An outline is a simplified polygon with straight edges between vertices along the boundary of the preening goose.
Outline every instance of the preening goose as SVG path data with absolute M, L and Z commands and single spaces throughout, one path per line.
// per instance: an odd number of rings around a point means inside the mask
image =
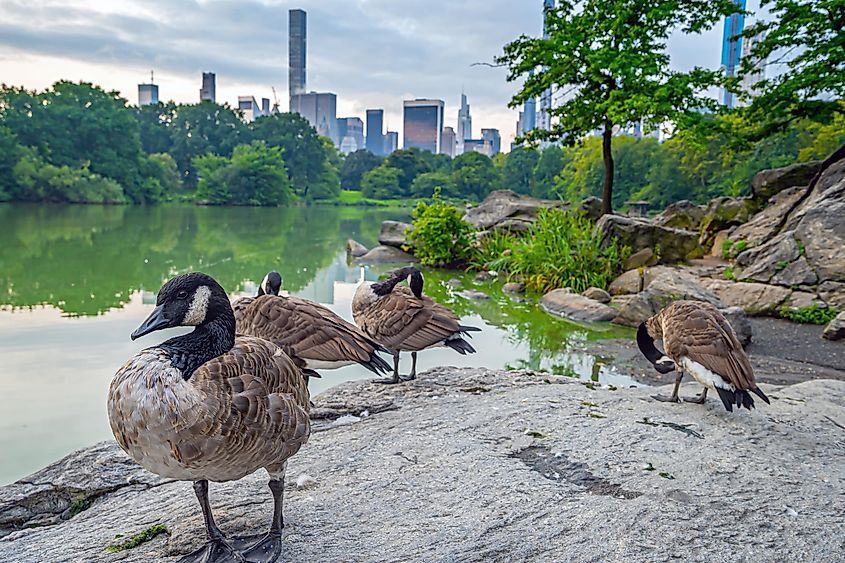
M 394 271 L 390 277 L 384 281 L 370 284 L 363 282 L 357 287 L 352 304 L 353 317 L 360 328 L 375 341 L 391 351 L 394 359 L 394 369 L 392 378 L 378 381 L 384 383 L 397 383 L 401 380 L 415 380 L 417 352 L 428 348 L 447 346 L 463 355 L 477 352 L 462 336 L 481 329 L 474 327 L 461 325 L 457 316 L 447 308 L 422 295 L 424 280 L 418 268 L 408 267 Z M 398 371 L 400 351 L 411 351 L 412 367 L 410 374 L 400 378 Z M 396 285 L 407 279 L 409 287 Z
M 675 301 L 655 315 L 639 325 L 637 343 L 640 350 L 659 372 L 667 373 L 674 368 L 677 374 L 673 392 L 670 397 L 654 396 L 661 401 L 681 402 L 678 392 L 684 373 L 688 373 L 705 388 L 698 398 L 686 402 L 703 403 L 706 399 L 708 389 L 715 389 L 728 412 L 732 412 L 734 405 L 751 409 L 755 406 L 749 391 L 768 403 L 769 399 L 756 384 L 751 364 L 733 329 L 718 309 L 709 303 L 694 301 Z M 656 349 L 655 341 L 660 339 L 664 342 L 665 354 Z
M 369 337 L 357 327 L 342 318 L 326 307 L 302 298 L 280 296 L 281 278 L 277 272 L 269 272 L 261 284 L 258 297 L 238 301 L 243 305 L 236 312 L 236 333 L 264 338 L 276 344 L 292 357 L 303 360 L 308 369 L 333 369 L 357 363 L 379 375 L 389 372 L 391 366 L 377 354 L 388 351 Z
M 308 387 L 302 371 L 278 346 L 257 337 L 235 337 L 235 318 L 225 290 L 211 277 L 201 273 L 190 273 L 170 279 L 160 289 L 154 311 L 131 336 L 133 340 L 154 331 L 175 326 L 195 326 L 194 331 L 143 350 L 118 369 L 108 393 L 108 413 L 113 434 L 125 452 L 147 470 L 167 478 L 192 481 L 203 512 L 208 538 L 206 546 L 184 558 L 182 562 L 249 561 L 274 562 L 281 550 L 282 507 L 285 463 L 308 439 L 310 432 Z M 275 501 L 270 531 L 238 553 L 227 540 L 214 521 L 208 499 L 208 481 L 235 481 L 263 467 L 270 475 L 269 485 Z

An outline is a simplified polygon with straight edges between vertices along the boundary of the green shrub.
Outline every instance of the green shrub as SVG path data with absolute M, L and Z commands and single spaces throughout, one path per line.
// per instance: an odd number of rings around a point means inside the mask
M 440 189 L 436 188 L 430 203 L 421 200 L 412 213 L 413 221 L 413 231 L 409 233 L 414 253 L 423 265 L 446 266 L 463 263 L 469 255 L 470 249 L 470 240 L 469 236 L 472 231 L 472 227 L 462 219 L 462 214 L 454 205 L 444 202 L 440 199 Z
M 725 260 L 734 258 L 744 251 L 748 246 L 747 241 L 743 240 L 736 241 L 726 240 L 722 242 L 722 256 Z
M 838 313 L 834 308 L 814 304 L 809 306 L 796 309 L 784 307 L 779 310 L 780 317 L 799 323 L 823 325 L 829 323 L 836 317 Z
M 530 230 L 521 234 L 510 235 L 510 252 L 506 252 L 501 248 L 507 239 L 502 237 L 489 237 L 482 242 L 472 262 L 508 274 L 509 279 L 517 278 L 533 289 L 543 292 L 562 287 L 568 287 L 579 293 L 592 286 L 605 287 L 621 272 L 623 261 L 629 252 L 628 248 L 620 248 L 615 242 L 602 249 L 600 235 L 594 231 L 593 224 L 583 213 L 552 209 L 539 211 L 537 220 Z
M 723 274 L 725 279 L 731 281 L 736 281 L 736 278 L 734 273 L 733 268 L 729 267 L 725 269 Z

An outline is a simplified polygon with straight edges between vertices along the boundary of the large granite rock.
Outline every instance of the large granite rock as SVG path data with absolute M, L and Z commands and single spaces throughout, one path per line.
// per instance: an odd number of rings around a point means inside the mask
M 699 226 L 701 244 L 707 244 L 716 233 L 730 227 L 740 225 L 748 221 L 755 206 L 750 198 L 719 197 L 710 201 Z
M 597 221 L 602 215 L 602 200 L 594 196 L 591 196 L 581 201 L 577 206 L 576 209 L 584 214 L 593 221 Z
M 503 229 L 515 231 L 523 231 L 529 229 L 536 219 L 538 211 L 544 208 L 561 207 L 563 202 L 555 200 L 544 200 L 521 195 L 509 190 L 498 190 L 490 193 L 478 206 L 468 209 L 463 219 L 478 230 Z
M 347 254 L 353 257 L 360 257 L 365 255 L 369 250 L 362 244 L 358 242 L 353 239 L 348 239 L 346 246 Z
M 763 210 L 756 214 L 746 223 L 735 228 L 730 234 L 729 238 L 733 241 L 745 241 L 748 246 L 753 247 L 771 239 L 777 234 L 786 215 L 800 199 L 806 188 L 794 187 L 778 193 L 771 198 L 768 204 Z M 714 250 L 718 247 L 718 240 L 714 244 Z
M 744 251 L 737 256 L 736 263 L 743 269 L 737 275 L 738 279 L 745 281 L 753 281 L 768 283 L 774 275 L 781 272 L 800 256 L 800 249 L 791 230 L 777 236 L 761 245 Z
M 608 292 L 613 296 L 639 293 L 643 288 L 643 273 L 638 269 L 633 269 L 625 272 L 615 279 L 608 287 Z
M 646 220 L 616 215 L 605 215 L 600 218 L 595 227 L 602 237 L 602 245 L 609 245 L 615 238 L 620 245 L 628 246 L 634 253 L 650 247 L 657 256 L 660 263 L 668 263 L 682 261 L 699 257 L 704 253 L 698 242 L 698 236 L 694 232 L 658 226 Z
M 413 385 L 386 387 L 367 382 L 349 382 L 314 398 L 317 408 L 337 404 L 357 415 L 316 434 L 287 465 L 283 561 L 585 561 L 627 561 L 841 561 L 845 482 L 842 478 L 842 430 L 845 381 L 815 380 L 787 387 L 761 386 L 773 401 L 730 416 L 713 397 L 704 406 L 661 403 L 651 399 L 654 388 L 586 386 L 570 378 L 520 371 L 510 372 L 471 368 L 439 368 L 419 374 Z M 18 530 L 0 540 L 0 561 L 12 563 L 68 563 L 72 562 L 173 563 L 205 542 L 202 516 L 189 482 L 162 482 L 148 485 L 125 486 L 97 497 L 86 509 L 57 524 Z M 211 502 L 219 525 L 228 536 L 264 533 L 272 507 L 264 471 L 235 482 L 211 484 Z M 114 555 L 104 549 L 160 522 L 171 532 Z M 114 458 L 115 482 L 131 483 L 141 470 L 111 442 L 103 446 Z M 98 482 L 105 465 L 86 461 L 74 468 L 85 481 Z M 45 483 L 58 479 L 70 464 L 58 464 L 41 472 Z M 692 381 L 681 387 L 682 396 L 693 396 L 701 387 Z M 387 401 L 392 407 L 376 414 L 367 404 Z M 652 371 L 645 359 L 638 359 L 638 372 Z
M 769 283 L 790 287 L 815 285 L 818 281 L 818 277 L 812 269 L 804 256 L 800 256 L 796 261 L 792 262 L 787 266 L 773 275 Z
M 845 283 L 841 282 L 826 281 L 818 285 L 817 290 L 818 295 L 829 305 L 841 311 L 845 311 Z
M 381 245 L 374 248 L 362 256 L 356 259 L 356 262 L 360 264 L 398 263 L 412 263 L 420 261 L 416 257 L 393 246 L 385 246 Z
M 643 321 L 657 313 L 670 303 L 677 300 L 695 300 L 708 302 L 720 308 L 723 304 L 716 295 L 702 286 L 695 275 L 685 270 L 658 266 L 645 271 L 643 282 L 643 290 L 624 302 L 620 307 L 617 316 L 613 319 L 613 323 L 629 326 L 637 326 Z
M 759 283 L 733 282 L 733 281 L 703 278 L 701 282 L 705 287 L 717 295 L 723 304 L 728 307 L 741 307 L 748 315 L 776 315 L 778 310 L 790 296 L 792 292 L 789 288 Z
M 695 204 L 687 200 L 682 200 L 671 204 L 661 213 L 654 218 L 653 222 L 657 225 L 661 226 L 692 231 L 697 231 L 701 221 L 705 213 L 705 208 Z
M 411 244 L 407 234 L 414 229 L 412 225 L 407 223 L 397 221 L 387 220 L 382 222 L 380 232 L 378 237 L 378 241 L 381 245 L 394 247 L 402 249 L 403 246 Z
M 845 339 L 845 312 L 840 312 L 825 328 L 822 335 L 826 340 L 840 340 Z
M 756 174 L 752 180 L 752 190 L 753 198 L 762 203 L 766 202 L 773 196 L 785 190 L 796 187 L 806 187 L 821 168 L 822 161 L 816 160 L 775 169 L 765 170 Z
M 610 303 L 612 298 L 610 294 L 603 289 L 595 287 L 590 287 L 581 294 L 588 298 L 599 302 L 605 304 Z
M 615 309 L 596 300 L 577 294 L 572 293 L 569 289 L 555 289 L 543 296 L 540 301 L 540 308 L 549 313 L 570 320 L 580 322 L 596 322 L 612 320 L 617 314 Z

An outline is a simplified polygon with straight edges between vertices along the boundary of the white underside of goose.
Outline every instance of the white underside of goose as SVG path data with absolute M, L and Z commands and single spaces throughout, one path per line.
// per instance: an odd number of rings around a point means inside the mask
M 679 362 L 684 372 L 690 374 L 694 379 L 707 388 L 714 389 L 717 387 L 735 392 L 735 387 L 721 376 L 715 373 L 699 363 L 683 355 Z
M 315 370 L 321 370 L 319 369 L 328 370 L 335 369 L 354 364 L 354 361 L 331 361 L 310 359 L 306 359 L 306 367 Z

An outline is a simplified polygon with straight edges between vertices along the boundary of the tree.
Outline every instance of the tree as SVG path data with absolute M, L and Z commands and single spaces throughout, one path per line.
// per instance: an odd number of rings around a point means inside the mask
M 566 96 L 561 103 L 549 110 L 554 122 L 550 130 L 535 129 L 525 136 L 528 141 L 561 140 L 567 144 L 577 143 L 596 130 L 601 130 L 604 168 L 603 191 L 603 213 L 611 213 L 614 166 L 612 152 L 612 138 L 615 127 L 628 127 L 643 120 L 648 129 L 668 120 L 677 120 L 702 108 L 715 108 L 715 101 L 700 95 L 706 88 L 719 82 L 719 72 L 697 68 L 685 73 L 672 71 L 666 45 L 669 35 L 677 30 L 687 33 L 696 33 L 712 27 L 721 17 L 734 11 L 736 6 L 729 0 L 702 2 L 698 0 L 588 0 L 581 2 L 565 0 L 545 13 L 546 38 L 531 38 L 524 36 L 505 46 L 504 53 L 497 61 L 509 67 L 509 81 L 527 76 L 522 88 L 512 99 L 511 106 L 515 107 L 551 88 Z
M 286 170 L 281 148 L 268 146 L 264 142 L 256 141 L 248 145 L 240 145 L 235 148 L 231 158 L 210 154 L 196 158 L 194 163 L 199 174 L 197 198 L 211 203 L 224 204 L 268 206 L 288 204 L 293 198 L 293 190 Z
M 162 153 L 169 153 L 173 146 L 173 138 L 171 130 L 178 108 L 174 102 L 168 102 L 151 105 L 145 105 L 135 108 L 134 113 L 139 126 L 140 137 L 142 148 L 147 154 Z
M 453 166 L 452 180 L 455 185 L 456 192 L 459 196 L 479 200 L 483 199 L 489 192 L 498 187 L 500 178 L 490 158 L 485 155 L 475 152 L 469 152 L 458 156 L 454 159 Z
M 532 195 L 536 197 L 547 198 L 556 196 L 555 185 L 555 179 L 560 174 L 564 167 L 565 163 L 565 154 L 562 148 L 557 145 L 551 145 L 541 151 L 538 161 L 533 172 L 533 186 Z
M 539 159 L 538 151 L 533 147 L 517 147 L 508 154 L 502 172 L 502 182 L 505 187 L 521 194 L 530 195 L 534 190 L 533 182 L 534 174 L 534 169 Z
M 361 182 L 363 195 L 368 198 L 379 199 L 389 199 L 398 197 L 401 190 L 400 185 L 401 171 L 395 168 L 383 164 L 364 174 Z
M 171 126 L 172 146 L 170 153 L 176 161 L 186 183 L 190 186 L 195 186 L 197 179 L 193 164 L 193 158 L 211 153 L 228 157 L 237 145 L 246 140 L 246 126 L 232 109 L 226 105 L 219 105 L 209 102 L 202 102 L 198 104 L 178 106 Z
M 749 107 L 741 111 L 753 129 L 749 139 L 758 139 L 786 129 L 794 121 L 804 118 L 828 124 L 836 114 L 845 114 L 845 108 L 838 100 L 845 98 L 845 7 L 842 0 L 761 0 L 761 9 L 768 9 L 773 18 L 759 21 L 742 33 L 745 38 L 766 35 L 754 44 L 749 57 L 743 57 L 738 76 L 727 85 L 746 99 L 753 93 L 740 91 L 739 86 L 742 79 L 755 73 L 755 63 L 760 60 L 777 65 L 782 72 L 752 85 L 755 95 Z
M 418 175 L 414 180 L 411 187 L 411 196 L 421 198 L 428 198 L 433 197 L 436 192 L 445 197 L 460 197 L 455 185 L 449 173 L 442 171 L 433 171 Z
M 363 175 L 381 164 L 384 159 L 379 157 L 368 151 L 361 149 L 347 155 L 340 169 L 340 174 L 341 188 L 345 190 L 350 190 L 361 191 L 361 182 Z
M 17 139 L 13 131 L 7 127 L 0 126 L 0 202 L 10 200 L 15 190 L 14 168 L 20 157 L 22 152 L 22 147 L 18 144 Z
M 429 152 L 425 152 L 415 148 L 397 150 L 392 153 L 386 158 L 385 165 L 394 168 L 400 172 L 399 181 L 399 188 L 394 197 L 408 197 L 411 192 L 411 184 L 418 175 L 432 170 L 430 162 L 433 155 Z

